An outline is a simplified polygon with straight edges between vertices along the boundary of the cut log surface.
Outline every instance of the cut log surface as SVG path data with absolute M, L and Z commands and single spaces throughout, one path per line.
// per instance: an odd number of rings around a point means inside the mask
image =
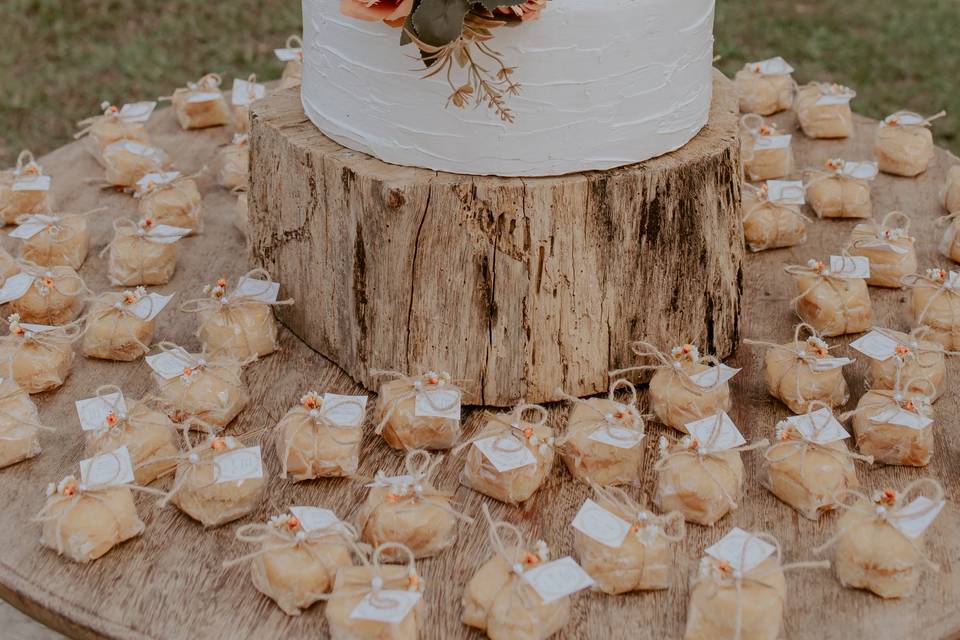
M 253 107 L 252 148 L 251 235 L 254 260 L 274 273 L 302 303 L 282 311 L 280 317 L 302 340 L 335 362 L 370 391 L 377 388 L 371 369 L 389 369 L 415 373 L 444 369 L 463 382 L 470 404 L 507 406 L 523 398 L 538 402 L 558 399 L 556 389 L 584 397 L 607 388 L 609 370 L 632 363 L 629 340 L 643 338 L 665 346 L 693 341 L 705 352 L 727 357 L 735 349 L 739 327 L 743 247 L 740 221 L 739 154 L 732 83 L 717 74 L 710 122 L 692 142 L 675 152 L 647 162 L 611 171 L 528 179 L 464 176 L 390 165 L 332 142 L 305 118 L 296 90 L 281 93 Z
M 279 465 L 268 434 L 261 434 L 269 482 L 263 501 L 248 518 L 208 531 L 172 507 L 161 510 L 152 495 L 135 498 L 146 530 L 90 565 L 76 565 L 39 546 L 40 526 L 31 520 L 43 505 L 46 484 L 76 471 L 84 447 L 73 401 L 92 396 L 99 384 L 117 383 L 130 398 L 139 398 L 153 386 L 146 364 L 90 361 L 79 356 L 64 387 L 37 397 L 42 421 L 59 431 L 41 434 L 42 455 L 0 471 L 0 597 L 72 637 L 159 640 L 321 639 L 329 637 L 322 602 L 291 618 L 255 589 L 245 568 L 223 569 L 222 562 L 253 550 L 234 538 L 235 525 L 264 521 L 292 505 L 325 506 L 352 522 L 365 495 L 363 485 L 379 470 L 400 472 L 401 459 L 366 424 L 358 479 L 290 483 L 279 478 Z M 960 359 L 949 360 L 949 391 L 936 403 L 935 449 L 929 468 L 878 467 L 857 469 L 866 493 L 931 475 L 944 483 L 950 503 L 925 537 L 925 551 L 941 572 L 925 571 L 916 595 L 901 601 L 885 601 L 864 592 L 843 588 L 830 570 L 789 572 L 783 636 L 792 640 L 935 640 L 960 637 L 960 521 L 957 504 L 960 494 Z M 761 487 L 761 454 L 743 454 L 746 482 L 739 508 L 710 528 L 690 525 L 685 541 L 675 547 L 669 590 L 616 596 L 585 592 L 572 597 L 571 620 L 555 639 L 671 640 L 682 637 L 690 593 L 689 582 L 705 549 L 734 527 L 769 531 L 781 541 L 787 561 L 812 559 L 812 550 L 835 533 L 837 514 L 810 523 Z M 245 369 L 252 402 L 226 433 L 243 434 L 273 426 L 307 389 L 352 394 L 363 392 L 344 372 L 283 329 L 280 351 Z M 792 336 L 791 283 L 781 266 L 838 253 L 857 221 L 819 221 L 811 225 L 807 245 L 745 257 L 743 335 L 783 343 Z M 525 508 L 505 506 L 458 485 L 465 454 L 447 456 L 439 466 L 435 485 L 454 492 L 457 505 L 477 516 L 483 503 L 534 539 L 546 539 L 555 557 L 574 553 L 571 521 L 590 491 L 559 465 Z M 191 296 L 214 277 L 242 275 L 248 268 L 243 239 L 233 227 L 234 198 L 216 186 L 209 173 L 199 180 L 205 206 L 203 234 L 182 240 L 177 276 L 160 292 Z M 426 583 L 423 640 L 476 639 L 482 635 L 460 624 L 464 585 L 490 553 L 483 524 L 461 525 L 456 543 L 438 557 L 417 563 Z M 94 292 L 109 290 L 105 260 L 95 255 L 110 240 L 112 219 L 135 216 L 136 202 L 127 195 L 104 191 L 86 182 L 103 170 L 75 143 L 40 159 L 54 179 L 55 196 L 75 212 L 105 205 L 109 210 L 91 219 L 92 250 L 81 272 Z M 958 160 L 939 150 L 935 166 L 915 180 L 882 176 L 874 183 L 873 196 L 878 214 L 898 208 L 913 214 L 921 266 L 948 263 L 935 252 L 943 230 L 935 221 L 943 212 L 936 198 L 948 167 Z M 732 417 L 749 441 L 769 436 L 789 410 L 768 396 L 762 379 L 762 351 L 744 345 L 727 363 L 744 369 L 732 382 Z M 213 164 L 217 147 L 230 140 L 229 131 L 180 132 L 169 111 L 160 111 L 150 125 L 151 135 L 185 173 Z M 858 117 L 855 139 L 827 143 L 795 137 L 798 167 L 821 166 L 827 158 L 869 159 L 877 122 Z M 877 323 L 901 330 L 909 326 L 904 291 L 871 289 Z M 156 337 L 197 349 L 195 318 L 169 309 L 160 315 Z M 653 495 L 658 436 L 677 434 L 649 422 L 640 488 L 630 489 L 632 496 Z M 849 337 L 829 342 L 859 361 L 846 369 L 854 407 L 865 389 L 866 359 L 846 348 Z M 307 292 L 297 303 L 332 304 L 331 290 Z M 466 414 L 465 436 L 477 434 L 484 412 L 472 410 Z M 562 432 L 568 408 L 552 405 L 549 420 Z M 285 227 L 290 238 L 313 233 L 302 222 Z M 637 304 L 661 302 L 653 292 L 638 294 Z M 302 273 L 321 252 L 304 250 Z M 777 120 L 787 131 L 796 128 L 789 113 Z M 290 160 L 276 169 L 306 170 Z M 293 282 L 283 281 L 282 297 Z M 379 294 L 367 289 L 367 301 Z M 0 637 L 11 635 L 7 624 Z

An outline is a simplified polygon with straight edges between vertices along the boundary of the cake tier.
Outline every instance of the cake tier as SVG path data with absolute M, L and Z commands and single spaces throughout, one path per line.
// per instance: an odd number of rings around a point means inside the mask
M 451 89 L 445 74 L 426 79 L 414 45 L 399 46 L 401 31 L 380 22 L 366 22 L 342 16 L 336 0 L 303 0 L 305 58 L 302 99 L 306 114 L 330 139 L 390 163 L 458 173 L 507 176 L 541 176 L 610 168 L 639 162 L 684 146 L 706 124 L 711 104 L 714 0 L 552 0 L 538 20 L 496 29 L 492 45 L 508 66 L 517 67 L 514 77 L 522 86 L 520 95 L 505 98 L 515 120 L 508 124 L 484 106 L 460 109 L 447 105 Z M 453 83 L 464 83 L 464 69 L 455 68 Z

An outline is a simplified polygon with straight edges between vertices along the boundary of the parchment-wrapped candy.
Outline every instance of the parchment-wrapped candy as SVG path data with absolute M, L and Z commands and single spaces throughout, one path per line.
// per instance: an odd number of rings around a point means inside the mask
M 373 551 L 370 561 L 364 558 L 361 566 L 341 567 L 337 572 L 333 590 L 328 599 L 325 612 L 331 640 L 416 640 L 421 637 L 425 614 L 422 594 L 423 582 L 417 572 L 413 554 L 403 544 L 385 543 Z M 380 561 L 387 555 L 404 559 L 405 565 L 385 565 Z
M 463 448 L 468 449 L 464 467 L 461 473 L 460 480 L 462 484 L 495 499 L 511 504 L 519 504 L 531 498 L 551 473 L 555 458 L 554 430 L 546 424 L 548 413 L 542 406 L 521 403 L 509 414 L 492 414 L 488 416 L 485 426 L 476 436 L 456 448 L 457 453 Z M 524 413 L 533 412 L 536 417 L 531 420 L 524 419 Z
M 926 171 L 933 159 L 935 150 L 933 138 L 930 128 L 932 122 L 946 115 L 944 111 L 928 118 L 910 111 L 900 111 L 885 118 L 878 127 L 875 149 L 875 153 L 881 171 L 890 174 L 908 177 L 914 177 Z
M 204 76 L 196 82 L 189 82 L 186 87 L 177 88 L 170 99 L 175 112 L 178 123 L 182 129 L 187 130 L 226 125 L 230 122 L 231 116 L 229 108 L 220 89 L 221 77 L 217 74 L 211 73 Z
M 303 62 L 302 41 L 298 35 L 291 35 L 287 40 L 284 48 L 275 50 L 275 54 L 279 60 L 285 63 L 285 67 L 282 73 L 280 86 L 281 90 L 300 86 L 302 81 L 302 66 Z
M 711 526 L 737 506 L 741 496 L 744 477 L 744 470 L 740 453 L 768 445 L 765 439 L 748 445 L 735 425 L 726 413 L 722 413 L 689 423 L 687 428 L 691 435 L 684 436 L 679 442 L 672 443 L 662 435 L 659 441 L 660 458 L 655 466 L 657 486 L 653 501 L 662 512 L 679 511 L 687 521 L 707 526 Z
M 266 524 L 249 524 L 236 528 L 237 540 L 258 546 L 257 550 L 237 559 L 224 562 L 226 568 L 249 563 L 251 579 L 256 589 L 271 599 L 288 615 L 297 616 L 331 591 L 339 568 L 353 566 L 351 548 L 355 546 L 356 532 L 346 523 L 340 521 L 332 511 L 314 507 L 292 507 L 288 512 L 274 516 Z
M 941 195 L 941 199 L 946 210 L 950 213 L 960 213 L 960 163 L 951 167 L 948 171 L 944 186 Z
M 167 405 L 167 413 L 175 422 L 181 422 L 193 416 L 217 428 L 226 427 L 246 406 L 249 400 L 249 393 L 243 378 L 243 363 L 230 356 L 201 354 L 191 354 L 184 349 L 168 342 L 158 344 L 161 352 L 155 355 L 146 357 L 148 365 L 153 369 L 160 396 Z
M 780 56 L 763 61 L 748 63 L 736 73 L 734 80 L 735 88 L 739 96 L 740 111 L 744 113 L 754 113 L 767 116 L 789 109 L 793 106 L 796 84 L 792 76 L 794 69 Z
M 106 292 L 92 299 L 90 308 L 85 317 L 86 323 L 81 351 L 85 357 L 120 361 L 134 361 L 149 352 L 155 329 L 155 319 L 172 297 L 159 294 L 148 294 L 142 286 L 135 290 L 122 293 Z
M 0 287 L 6 280 L 6 279 L 20 272 L 21 268 L 15 259 L 11 256 L 7 250 L 0 246 Z
M 843 417 L 851 416 L 854 435 L 860 452 L 872 456 L 875 461 L 890 465 L 923 466 L 929 463 L 934 447 L 933 426 L 934 422 L 930 396 L 931 388 L 926 394 L 906 393 L 900 390 L 892 391 L 871 390 L 862 396 L 856 409 Z
M 357 526 L 361 540 L 376 547 L 388 541 L 398 542 L 408 547 L 417 559 L 435 556 L 455 542 L 457 519 L 472 522 L 471 518 L 457 511 L 451 504 L 452 493 L 438 490 L 433 486 L 431 478 L 443 456 L 433 458 L 425 450 L 410 450 L 405 457 L 405 475 L 388 477 L 382 470 L 378 472 L 373 482 L 367 485 L 370 490 L 357 515 Z M 403 559 L 393 551 L 385 551 L 384 560 L 395 562 Z
M 100 254 L 109 253 L 108 266 L 108 276 L 113 286 L 160 285 L 169 283 L 175 273 L 177 261 L 176 242 L 191 233 L 190 229 L 158 224 L 151 218 L 147 217 L 136 223 L 128 219 L 118 219 L 113 222 L 114 238 Z
M 194 232 L 199 231 L 201 227 L 202 199 L 194 176 L 184 176 L 175 171 L 147 174 L 138 182 L 134 197 L 140 200 L 139 212 L 143 217 L 153 220 L 154 224 L 189 229 Z
M 16 222 L 19 216 L 27 214 L 49 214 L 53 209 L 54 203 L 50 188 L 52 180 L 49 176 L 44 175 L 42 167 L 35 161 L 32 153 L 28 150 L 24 150 L 19 155 L 14 169 L 0 172 L 0 216 L 3 224 L 11 224 Z
M 86 138 L 90 152 L 99 160 L 103 149 L 120 140 L 130 140 L 145 145 L 150 145 L 150 138 L 145 126 L 156 106 L 157 102 L 141 102 L 123 105 L 121 109 L 104 101 L 100 106 L 102 113 L 78 122 L 80 129 L 74 138 Z
M 12 375 L 8 372 L 4 377 L 0 378 L 0 469 L 36 456 L 41 453 L 39 438 L 39 431 L 49 429 L 41 424 L 37 408 L 26 392 L 17 385 Z
M 798 91 L 794 108 L 803 131 L 809 138 L 826 139 L 848 138 L 853 132 L 853 121 L 850 103 L 857 93 L 849 88 L 840 85 L 814 82 L 801 87 Z
M 234 80 L 231 97 L 231 104 L 233 124 L 235 130 L 241 133 L 247 133 L 249 129 L 249 106 L 255 101 L 263 98 L 266 94 L 266 86 L 256 82 L 257 78 L 256 74 L 251 74 L 246 81 L 239 79 Z
M 621 489 L 616 487 L 603 488 L 593 485 L 596 501 L 588 498 L 577 514 L 572 524 L 574 530 L 574 549 L 583 568 L 594 579 L 596 588 L 607 594 L 620 594 L 635 591 L 661 590 L 669 588 L 673 571 L 673 546 L 685 538 L 684 515 L 677 510 L 662 516 L 657 516 L 640 505 Z
M 73 344 L 79 340 L 83 334 L 81 322 L 77 321 L 67 325 L 59 326 L 36 325 L 21 322 L 16 313 L 6 318 L 9 325 L 9 334 L 0 338 L 0 362 L 9 362 L 13 379 L 26 392 L 32 394 L 50 390 L 60 387 L 68 376 L 74 359 Z
M 764 453 L 766 464 L 764 484 L 775 496 L 810 520 L 817 520 L 824 512 L 838 508 L 834 498 L 844 490 L 860 486 L 853 461 L 858 460 L 872 463 L 872 457 L 860 455 L 850 451 L 844 442 L 849 436 L 827 407 L 815 410 L 811 408 L 807 414 L 789 417 L 776 425 L 776 441 Z
M 923 332 L 923 328 L 915 329 L 909 334 L 883 328 L 874 328 L 871 332 L 851 343 L 851 347 L 870 357 L 869 382 L 871 389 L 882 390 L 904 389 L 904 393 L 916 393 L 930 396 L 933 402 L 945 391 L 946 373 L 945 354 L 942 346 L 934 342 L 918 339 L 917 335 Z
M 571 475 L 584 482 L 595 483 L 601 486 L 639 483 L 644 450 L 640 445 L 645 434 L 644 422 L 637 405 L 638 397 L 635 387 L 625 379 L 612 381 L 607 398 L 582 399 L 562 394 L 573 406 L 567 422 L 566 431 L 556 444 Z M 617 402 L 616 393 L 621 390 L 629 392 L 627 403 Z
M 84 305 L 84 295 L 89 292 L 83 280 L 75 270 L 67 266 L 53 267 L 43 267 L 20 261 L 21 272 L 7 279 L 0 291 L 0 302 L 9 302 L 14 313 L 18 314 L 23 322 L 44 325 L 62 325 L 73 321 L 80 313 Z
M 248 136 L 244 134 L 235 134 L 231 143 L 222 148 L 219 159 L 220 163 L 220 170 L 218 176 L 219 185 L 229 190 L 238 189 L 244 189 L 248 186 L 249 154 Z
M 821 552 L 831 546 L 835 547 L 835 564 L 837 577 L 845 587 L 866 589 L 883 598 L 898 598 L 910 596 L 916 591 L 923 569 L 940 570 L 924 553 L 923 536 L 945 505 L 943 486 L 934 479 L 924 478 L 913 481 L 900 491 L 888 489 L 874 493 L 871 497 L 855 491 L 849 491 L 843 496 L 854 500 L 840 506 L 846 511 L 837 522 L 836 534 L 816 551 Z
M 274 445 L 281 464 L 282 477 L 300 481 L 324 477 L 353 477 L 357 471 L 360 445 L 367 401 L 367 396 L 342 396 L 334 394 L 321 394 L 311 391 L 301 398 L 299 404 L 290 409 L 274 428 Z
M 756 252 L 764 250 L 794 246 L 806 242 L 808 218 L 802 213 L 791 189 L 784 189 L 775 199 L 771 199 L 770 191 L 767 184 L 759 187 L 743 183 L 743 226 L 745 239 L 749 250 Z M 796 188 L 798 192 L 802 202 L 802 188 Z
M 923 274 L 915 274 L 907 276 L 903 279 L 903 284 L 911 289 L 910 307 L 916 327 L 917 337 L 938 343 L 950 352 L 960 350 L 960 273 L 952 272 L 937 268 L 930 268 Z
M 780 544 L 772 535 L 761 532 L 748 532 L 735 528 L 716 544 L 708 548 L 692 581 L 684 640 L 774 640 L 779 639 L 787 594 L 784 572 L 791 569 L 808 568 L 829 568 L 829 562 L 801 562 L 782 565 Z
M 866 331 L 872 323 L 873 313 L 867 286 L 861 267 L 862 258 L 853 259 L 848 256 L 832 256 L 829 265 L 817 260 L 809 260 L 806 266 L 790 265 L 784 270 L 793 277 L 798 294 L 791 303 L 800 319 L 812 327 L 824 337 L 830 337 Z
M 399 372 L 375 371 L 374 374 L 394 378 L 381 385 L 375 409 L 376 431 L 394 449 L 422 449 L 435 450 L 452 448 L 461 434 L 461 405 L 462 391 L 452 381 L 448 372 L 429 372 L 416 376 L 407 376 Z
M 656 371 L 649 383 L 650 400 L 658 422 L 686 433 L 686 424 L 730 409 L 731 401 L 728 381 L 739 371 L 722 364 L 712 356 L 702 356 L 695 345 L 686 344 L 672 348 L 669 355 L 659 351 L 654 345 L 641 341 L 631 344 L 631 350 L 640 357 L 656 359 L 656 364 L 638 366 L 611 372 L 613 376 L 624 374 L 633 371 Z
M 147 175 L 154 173 L 161 173 L 168 165 L 169 159 L 166 153 L 160 148 L 129 140 L 119 140 L 106 147 L 102 153 L 102 158 L 105 169 L 105 179 L 110 185 L 131 189 L 136 187 L 137 183 Z
M 900 288 L 904 277 L 917 272 L 917 258 L 915 248 L 916 239 L 909 235 L 910 218 L 902 212 L 892 211 L 885 216 L 879 224 L 869 223 L 858 224 L 851 233 L 848 249 L 851 255 L 869 258 L 870 274 L 866 280 L 868 285 L 877 287 Z M 898 227 L 895 220 L 900 221 Z
M 854 362 L 847 358 L 832 357 L 829 352 L 830 347 L 817 333 L 815 329 L 806 323 L 796 325 L 793 341 L 783 344 L 745 339 L 745 343 L 768 347 L 764 360 L 764 379 L 771 396 L 780 400 L 795 413 L 804 413 L 812 402 L 818 402 L 832 408 L 844 405 L 849 399 L 849 389 L 841 368 Z M 805 338 L 801 337 L 805 331 L 809 336 Z
M 20 258 L 36 265 L 45 267 L 66 266 L 79 270 L 88 255 L 90 240 L 87 221 L 87 215 L 107 209 L 101 208 L 81 214 L 54 215 L 50 214 L 28 214 L 17 218 L 18 228 L 10 233 L 10 237 L 21 239 Z
M 871 193 L 871 183 L 876 177 L 879 171 L 876 162 L 856 162 L 839 159 L 829 159 L 825 162 L 824 169 L 811 169 L 804 172 L 804 183 L 805 199 L 819 218 L 870 218 L 873 213 Z
M 172 487 L 159 503 L 161 507 L 171 503 L 207 528 L 220 526 L 249 514 L 258 506 L 267 483 L 259 446 L 246 447 L 238 440 L 230 436 L 220 437 L 211 435 L 197 445 L 191 446 L 187 437 L 188 450 L 176 456 L 176 472 Z
M 766 123 L 758 114 L 747 114 L 740 119 L 740 131 L 741 153 L 746 177 L 752 181 L 766 180 L 784 178 L 792 172 L 794 164 L 793 153 L 791 147 L 792 135 L 780 133 L 775 125 Z

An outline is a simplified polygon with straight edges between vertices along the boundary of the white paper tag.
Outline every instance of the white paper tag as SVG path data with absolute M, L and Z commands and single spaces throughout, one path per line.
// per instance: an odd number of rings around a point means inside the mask
M 227 300 L 231 297 L 241 296 L 254 298 L 256 300 L 268 304 L 275 303 L 279 295 L 280 283 L 276 282 L 268 282 L 260 279 L 244 277 L 240 279 Z
M 923 117 L 918 114 L 912 113 L 901 113 L 899 114 L 892 114 L 884 118 L 883 123 L 887 126 L 916 126 L 924 124 L 925 120 Z M 897 124 L 895 125 L 891 125 L 891 122 L 896 118 Z
M 736 375 L 741 369 L 729 367 L 721 362 L 719 365 L 700 372 L 689 377 L 690 381 L 703 388 L 711 388 L 726 383 Z
M 431 386 L 421 390 L 415 397 L 415 417 L 436 417 L 459 420 L 461 416 L 461 395 L 459 390 L 440 387 Z
M 123 446 L 109 453 L 102 454 L 80 461 L 81 481 L 86 485 L 91 486 L 107 484 L 112 485 L 120 485 L 133 483 L 135 479 L 132 463 L 127 447 Z
M 323 393 L 323 415 L 332 422 L 342 427 L 358 427 L 362 425 L 368 400 L 367 395 L 355 396 L 341 395 L 330 393 Z
M 782 57 L 777 56 L 772 58 L 758 62 L 750 63 L 749 66 L 753 71 L 762 75 L 789 75 L 794 72 L 794 68 L 787 63 Z
M 764 136 L 762 135 L 755 138 L 754 150 L 769 150 L 784 149 L 789 147 L 792 139 L 792 135 L 778 135 Z
M 706 553 L 716 559 L 730 564 L 734 570 L 738 570 L 742 573 L 746 573 L 763 562 L 775 552 L 776 548 L 762 539 L 758 539 L 742 529 L 735 527 L 719 541 L 706 549 Z
M 308 506 L 291 506 L 289 512 L 298 519 L 303 530 L 308 532 L 320 529 L 328 529 L 340 524 L 340 520 L 333 511 L 324 508 Z
M 54 330 L 58 328 L 57 326 L 26 323 L 20 323 L 20 327 L 29 333 L 43 333 Z
M 25 273 L 19 273 L 11 276 L 5 280 L 2 287 L 0 287 L 0 304 L 4 304 L 20 298 L 30 289 L 34 281 L 34 277 Z
M 161 312 L 170 301 L 174 297 L 175 293 L 167 296 L 155 293 L 150 293 L 127 307 L 130 312 L 145 321 L 151 321 Z M 181 365 L 181 373 L 183 367 Z
M 191 367 L 194 363 L 194 359 L 191 354 L 181 347 L 177 347 L 176 349 L 170 352 L 163 352 L 158 354 L 145 356 L 145 360 L 150 368 L 163 379 L 168 380 L 182 376 L 186 367 Z
M 841 95 L 827 94 L 825 95 L 821 95 L 815 104 L 817 106 L 848 105 L 854 96 L 847 94 Z
M 874 360 L 883 361 L 887 360 L 895 355 L 898 342 L 881 333 L 872 331 L 850 343 L 850 347 L 860 352 Z
M 355 606 L 350 615 L 351 619 L 358 619 L 393 624 L 400 624 L 420 600 L 421 595 L 419 591 L 383 590 L 374 598 L 374 593 L 369 593 Z
M 711 447 L 706 447 L 714 435 L 714 431 L 717 427 L 717 415 L 712 416 L 685 424 L 688 433 L 700 442 L 700 450 L 706 453 L 717 451 L 722 451 L 742 446 L 746 441 L 735 424 L 726 412 L 720 412 L 719 431 Z
M 874 162 L 856 162 L 846 161 L 841 170 L 842 174 L 856 179 L 867 180 L 872 180 L 879 174 L 878 163 Z
M 810 369 L 815 372 L 824 372 L 834 370 L 853 363 L 854 360 L 844 357 L 826 357 L 822 358 L 814 358 L 808 362 Z
M 924 496 L 919 496 L 899 511 L 897 518 L 891 520 L 893 526 L 910 539 L 915 539 L 920 537 L 932 523 L 946 504 L 942 500 L 935 505 L 930 499 Z M 926 513 L 921 513 L 928 510 Z
M 101 397 L 96 397 L 75 401 L 76 409 L 82 430 L 87 431 L 94 431 L 107 426 L 107 418 L 109 414 L 115 413 L 120 417 L 126 416 L 127 410 L 125 401 L 121 391 Z
M 38 214 L 34 214 L 27 217 L 24 222 L 18 225 L 13 231 L 9 232 L 8 236 L 12 238 L 27 240 L 33 237 L 45 229 L 50 225 L 59 222 L 60 218 L 56 216 Z
M 123 139 L 115 142 L 109 145 L 105 150 L 105 154 L 109 155 L 112 150 L 120 150 L 125 151 L 134 155 L 150 158 L 159 162 L 162 158 L 162 154 L 160 150 L 154 147 L 148 146 L 135 141 Z
M 43 175 L 34 175 L 27 177 L 20 177 L 15 180 L 12 186 L 12 191 L 16 192 L 25 191 L 48 191 L 51 186 L 51 176 Z
M 262 99 L 266 94 L 266 85 L 255 83 L 240 79 L 235 79 L 232 89 L 231 104 L 235 106 L 246 106 L 257 100 Z
M 194 104 L 210 102 L 222 99 L 222 94 L 218 91 L 206 91 L 202 92 L 193 93 L 188 97 L 186 102 L 189 103 Z
M 611 426 L 600 426 L 592 432 L 588 439 L 622 449 L 630 449 L 635 447 L 643 440 L 643 436 L 637 430 Z
M 162 224 L 153 225 L 145 235 L 146 239 L 153 243 L 162 244 L 173 244 L 191 233 L 191 229 Z
M 820 444 L 827 444 L 849 438 L 850 435 L 833 415 L 832 411 L 828 408 L 823 408 L 811 413 L 787 417 L 786 421 L 797 429 L 805 439 Z
M 537 464 L 537 459 L 531 451 L 517 438 L 510 436 L 499 435 L 482 439 L 474 442 L 474 446 L 491 462 L 497 471 L 501 473 L 531 465 Z
M 275 55 L 280 61 L 285 62 L 300 60 L 302 59 L 302 48 L 279 48 L 274 50 Z
M 157 106 L 157 102 L 153 101 L 145 101 L 136 103 L 124 104 L 119 112 L 119 117 L 126 122 L 137 123 L 143 123 L 147 122 Z
M 766 183 L 768 194 L 768 200 L 772 202 L 791 205 L 801 205 L 805 204 L 804 188 L 802 181 L 790 180 L 768 180 Z
M 830 269 L 833 275 L 848 278 L 859 278 L 866 279 L 870 277 L 870 263 L 869 258 L 862 256 L 840 256 L 832 255 L 830 258 Z
M 137 181 L 138 190 L 143 191 L 153 186 L 160 186 L 168 184 L 172 182 L 181 176 L 180 171 L 173 171 L 169 172 L 157 172 L 145 174 L 144 177 Z
M 621 547 L 631 528 L 631 524 L 607 510 L 588 497 L 576 515 L 571 526 L 585 535 L 604 545 L 615 549 Z
M 240 482 L 244 480 L 261 478 L 263 474 L 261 452 L 260 446 L 232 450 L 215 456 L 213 460 L 216 469 L 215 474 L 217 484 L 229 482 Z
M 951 289 L 960 289 L 960 272 L 950 271 L 947 278 L 945 282 L 945 286 Z
M 908 411 L 898 406 L 891 406 L 876 414 L 870 418 L 870 423 L 881 424 L 891 424 L 917 430 L 921 430 L 927 427 L 933 423 L 932 419 L 916 413 Z
M 593 579 L 587 574 L 573 558 L 568 556 L 537 566 L 525 572 L 523 577 L 533 588 L 541 598 L 545 605 L 581 590 L 591 587 L 594 583 Z

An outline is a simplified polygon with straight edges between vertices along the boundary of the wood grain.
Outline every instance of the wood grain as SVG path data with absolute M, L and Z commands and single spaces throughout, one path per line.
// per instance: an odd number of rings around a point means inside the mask
M 208 532 L 174 509 L 158 510 L 152 498 L 137 498 L 147 531 L 88 566 L 75 565 L 38 546 L 39 526 L 29 520 L 43 505 L 45 484 L 75 470 L 84 448 L 72 401 L 90 396 L 98 385 L 112 381 L 136 398 L 151 386 L 144 362 L 121 364 L 79 360 L 65 387 L 38 398 L 42 418 L 60 431 L 40 436 L 45 450 L 40 457 L 0 471 L 0 596 L 74 638 L 124 638 L 230 640 L 241 638 L 326 638 L 323 605 L 316 605 L 299 618 L 290 618 L 254 589 L 245 570 L 224 570 L 220 564 L 249 550 L 234 540 L 232 525 Z M 960 396 L 956 383 L 937 404 L 936 453 L 928 469 L 860 468 L 860 477 L 868 489 L 895 486 L 928 474 L 942 480 L 952 502 L 927 535 L 927 549 L 943 571 L 924 575 L 918 594 L 903 602 L 885 602 L 867 593 L 843 589 L 830 572 L 813 571 L 790 574 L 784 636 L 793 640 L 910 639 L 923 640 L 960 637 L 960 537 L 956 501 L 960 493 Z M 704 549 L 733 526 L 771 531 L 782 541 L 788 559 L 810 559 L 810 548 L 829 538 L 837 518 L 832 514 L 815 523 L 804 520 L 758 485 L 758 454 L 746 454 L 747 480 L 742 506 L 711 529 L 691 525 L 687 541 L 676 549 L 673 581 L 669 591 L 613 597 L 589 593 L 575 596 L 571 621 L 558 638 L 627 638 L 645 640 L 682 637 L 690 577 Z M 249 367 L 247 375 L 254 399 L 230 431 L 240 434 L 274 424 L 303 391 L 311 388 L 346 393 L 362 391 L 347 375 L 284 330 L 281 351 Z M 781 265 L 839 251 L 855 221 L 821 221 L 813 224 L 807 245 L 746 257 L 743 335 L 786 342 L 795 320 L 786 305 L 792 286 Z M 179 274 L 164 291 L 196 292 L 210 278 L 245 272 L 244 241 L 232 226 L 233 199 L 206 177 L 201 180 L 206 210 L 204 234 L 182 243 Z M 459 623 L 462 588 L 487 553 L 482 525 L 462 528 L 457 545 L 437 558 L 419 563 L 426 579 L 429 620 L 424 639 L 480 638 Z M 111 209 L 93 224 L 94 249 L 82 272 L 95 292 L 108 289 L 104 264 L 94 253 L 108 241 L 112 218 L 134 215 L 135 203 L 126 195 L 101 191 L 85 182 L 101 170 L 76 144 L 44 157 L 58 195 L 73 211 L 104 205 Z M 497 515 L 519 524 L 532 537 L 548 540 L 557 554 L 569 553 L 573 538 L 569 524 L 588 492 L 560 466 L 525 510 L 489 502 Z M 939 151 L 936 166 L 917 180 L 880 176 L 873 192 L 879 214 L 898 207 L 914 214 L 922 265 L 946 263 L 936 255 L 938 205 L 935 195 L 953 158 Z M 346 519 L 352 517 L 365 493 L 359 482 L 325 480 L 296 485 L 276 479 L 279 466 L 270 447 L 265 448 L 271 479 L 265 502 L 244 522 L 261 521 L 293 504 L 325 505 Z M 761 379 L 762 353 L 744 347 L 729 362 L 745 369 L 732 383 L 736 403 L 731 415 L 749 438 L 768 436 L 787 410 L 768 396 Z M 169 112 L 161 112 L 152 127 L 156 139 L 186 172 L 212 163 L 216 147 L 229 139 L 228 131 L 178 132 Z M 844 142 L 796 140 L 799 167 L 820 163 L 828 157 L 868 158 L 876 123 L 860 118 L 855 139 Z M 900 329 L 908 326 L 903 292 L 871 290 L 878 321 Z M 400 457 L 371 434 L 364 439 L 361 473 L 368 478 L 378 469 L 398 470 Z M 455 490 L 464 510 L 475 514 L 486 499 L 456 484 L 463 459 L 450 457 L 441 465 L 438 486 Z M 157 336 L 195 346 L 193 317 L 167 311 L 160 318 Z M 660 427 L 649 426 L 642 492 L 652 493 L 652 469 Z M 864 388 L 865 362 L 848 371 L 853 406 Z M 319 247 L 303 256 L 304 265 L 323 258 Z M 314 301 L 331 301 L 331 291 L 309 293 Z M 952 360 L 948 373 L 955 382 L 960 366 Z M 476 412 L 469 417 L 468 434 L 479 425 Z M 563 409 L 554 407 L 553 418 L 562 424 Z M 783 126 L 793 127 L 790 115 L 781 118 Z M 290 234 L 302 228 L 290 221 Z
M 730 355 L 738 341 L 743 250 L 739 215 L 739 154 L 733 85 L 717 72 L 710 122 L 693 141 L 678 151 L 622 169 L 537 179 L 462 176 L 392 165 L 346 149 L 324 137 L 305 117 L 296 89 L 259 102 L 252 109 L 251 241 L 254 260 L 283 280 L 302 303 L 279 314 L 293 332 L 367 388 L 376 389 L 370 369 L 391 369 L 416 373 L 443 367 L 464 384 L 472 404 L 507 407 L 523 398 L 539 402 L 559 399 L 558 387 L 581 397 L 606 389 L 609 370 L 622 367 L 630 357 L 629 338 L 642 333 L 655 340 L 695 341 L 723 357 Z

